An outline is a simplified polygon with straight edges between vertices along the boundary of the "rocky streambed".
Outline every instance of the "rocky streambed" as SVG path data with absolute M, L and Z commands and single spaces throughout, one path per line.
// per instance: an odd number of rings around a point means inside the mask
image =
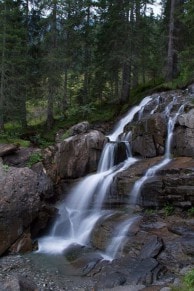
M 176 288 L 181 291 L 181 277 L 193 268 L 194 262 L 193 254 L 194 252 L 194 218 L 191 218 L 188 213 L 176 212 L 169 214 L 166 209 L 158 211 L 143 212 L 138 212 L 139 218 L 128 234 L 128 239 L 123 248 L 121 257 L 110 262 L 102 259 L 99 249 L 103 247 L 103 240 L 94 238 L 100 232 L 99 228 L 111 228 L 110 221 L 100 224 L 96 229 L 92 239 L 98 247 L 98 251 L 93 248 L 85 248 L 75 245 L 71 247 L 62 255 L 53 255 L 34 253 L 7 255 L 0 258 L 0 290 L 57 290 L 127 290 L 132 291 L 139 290 L 172 290 L 162 288 Z M 116 219 L 120 216 L 126 216 L 126 213 L 120 213 Z M 147 286 L 153 286 L 151 289 Z

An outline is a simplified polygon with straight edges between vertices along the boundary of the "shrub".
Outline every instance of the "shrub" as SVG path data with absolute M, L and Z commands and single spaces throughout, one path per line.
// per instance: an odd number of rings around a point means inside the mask
M 194 217 L 194 207 L 190 208 L 188 211 L 188 215 L 192 217 Z
M 166 207 L 165 205 L 164 210 L 165 216 L 169 216 L 173 214 L 174 210 L 174 209 L 173 205 L 170 204 L 166 204 Z
M 9 165 L 5 164 L 3 164 L 2 167 L 5 172 L 8 172 L 10 168 Z
M 42 161 L 43 158 L 41 153 L 39 152 L 34 152 L 34 154 L 33 152 L 29 158 L 27 165 L 28 167 L 32 167 L 33 164 L 34 166 L 34 164 L 39 162 Z
M 188 288 L 188 291 L 194 291 L 194 269 L 191 270 L 191 271 L 186 274 L 184 278 L 184 282 Z

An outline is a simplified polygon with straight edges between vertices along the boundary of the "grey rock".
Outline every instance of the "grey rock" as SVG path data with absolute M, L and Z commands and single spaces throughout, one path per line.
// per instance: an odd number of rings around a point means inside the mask
M 1 291 L 38 291 L 38 289 L 36 285 L 33 281 L 28 278 L 25 278 L 21 276 L 11 276 L 11 277 L 3 282 L 1 286 L 0 284 Z
M 141 259 L 152 258 L 156 257 L 159 253 L 163 246 L 163 242 L 162 242 L 161 238 L 160 238 L 155 235 L 153 235 L 149 237 L 149 239 L 142 248 L 139 256 L 140 258 Z
M 73 126 L 69 129 L 69 134 L 72 136 L 79 134 L 85 133 L 89 131 L 90 127 L 90 125 L 88 121 L 85 121 L 81 122 Z
M 0 144 L 0 157 L 2 157 L 13 153 L 17 151 L 18 150 L 18 146 L 17 145 L 9 144 Z
M 96 288 L 97 286 L 97 290 L 100 290 L 100 288 L 115 288 L 113 287 L 124 285 L 124 284 L 126 281 L 127 280 L 125 275 L 118 271 L 112 272 L 113 273 L 105 274 L 107 273 L 103 274 L 103 275 L 97 283 Z
M 41 197 L 47 197 L 47 193 L 51 193 L 52 191 L 51 185 L 49 180 L 44 180 L 44 177 L 39 175 L 30 169 L 28 168 L 12 168 L 12 167 L 5 171 L 1 169 L 0 190 L 0 255 L 9 248 L 13 242 L 17 240 L 22 234 L 30 225 L 37 216 L 42 207 Z
M 100 157 L 102 149 L 107 140 L 107 139 L 100 131 L 93 130 L 88 133 L 76 135 L 65 140 L 60 144 L 59 149 L 56 155 L 56 159 L 57 171 L 59 178 L 76 178 L 81 177 L 88 173 L 96 170 Z

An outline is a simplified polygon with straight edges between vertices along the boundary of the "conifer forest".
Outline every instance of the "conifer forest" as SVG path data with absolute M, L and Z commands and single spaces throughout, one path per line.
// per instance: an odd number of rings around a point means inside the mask
M 162 0 L 160 4 L 152 0 L 78 0 L 40 0 L 0 0 L 0 129 L 3 133 L 11 124 L 24 130 L 31 125 L 36 118 L 45 124 L 48 130 L 52 128 L 55 120 L 66 120 L 71 117 L 76 121 L 79 115 L 83 118 L 100 106 L 102 110 L 109 104 L 132 104 L 134 92 L 154 87 L 181 88 L 193 80 L 194 56 L 194 0 Z M 159 7 L 159 13 L 154 12 L 154 7 Z

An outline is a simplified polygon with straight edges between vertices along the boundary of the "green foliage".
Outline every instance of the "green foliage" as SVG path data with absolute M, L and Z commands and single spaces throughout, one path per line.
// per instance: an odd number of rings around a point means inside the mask
M 186 290 L 190 291 L 194 291 L 194 269 L 191 270 L 191 271 L 186 274 L 184 278 L 184 282 L 186 285 L 188 289 Z
M 188 209 L 188 215 L 192 217 L 194 217 L 194 207 L 190 207 L 192 208 Z
M 165 216 L 169 216 L 173 214 L 174 210 L 174 206 L 168 203 L 167 203 L 165 207 L 164 206 L 164 210 Z
M 30 143 L 30 141 L 21 139 L 19 136 L 20 134 L 20 132 L 15 131 L 14 128 L 13 129 L 2 133 L 0 133 L 0 143 L 4 143 L 11 144 L 19 145 L 23 147 L 29 147 Z
M 193 269 L 187 273 L 187 274 L 183 276 L 179 285 L 177 286 L 172 286 L 171 289 L 173 291 L 194 291 L 194 269 Z
M 5 172 L 8 172 L 10 168 L 9 165 L 5 164 L 3 164 L 2 167 Z
M 154 209 L 148 208 L 150 209 L 146 209 L 145 212 L 146 215 L 152 215 L 156 213 L 156 210 Z
M 41 161 L 42 161 L 43 158 L 41 153 L 39 152 L 35 152 L 30 155 L 32 156 L 30 156 L 28 161 L 27 164 L 28 167 L 32 167 L 32 165 L 33 165 Z
M 69 137 L 70 135 L 69 130 L 67 130 L 62 136 L 62 140 L 63 140 Z

